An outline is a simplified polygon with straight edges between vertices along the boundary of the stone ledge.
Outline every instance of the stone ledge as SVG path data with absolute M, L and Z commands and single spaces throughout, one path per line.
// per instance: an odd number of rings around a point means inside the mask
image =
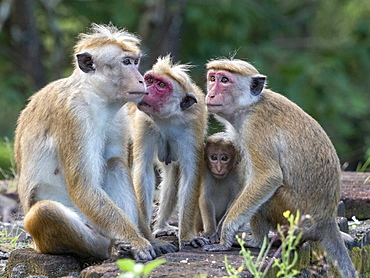
M 341 199 L 345 206 L 345 218 L 351 219 L 353 215 L 358 219 L 370 219 L 370 173 L 350 172 L 342 172 L 342 178 Z
M 80 262 L 71 256 L 53 255 L 40 254 L 30 248 L 20 249 L 15 250 L 10 254 L 6 268 L 5 273 L 7 278 L 21 278 L 31 276 L 33 275 L 38 276 L 45 276 L 51 278 L 56 278 L 66 276 L 70 276 L 77 277 L 82 269 Z

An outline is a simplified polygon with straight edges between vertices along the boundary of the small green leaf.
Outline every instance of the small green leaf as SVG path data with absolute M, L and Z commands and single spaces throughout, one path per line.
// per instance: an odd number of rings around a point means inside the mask
M 117 263 L 120 269 L 124 271 L 132 271 L 134 270 L 135 262 L 133 260 L 129 259 L 125 258 L 127 259 L 123 259 L 117 260 Z
M 148 275 L 152 270 L 160 265 L 165 263 L 167 261 L 164 259 L 159 259 L 152 261 L 147 263 L 147 265 L 146 263 L 143 270 L 143 274 Z

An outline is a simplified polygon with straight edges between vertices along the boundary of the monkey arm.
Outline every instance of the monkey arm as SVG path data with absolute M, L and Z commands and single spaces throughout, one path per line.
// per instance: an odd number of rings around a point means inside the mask
M 186 152 L 182 156 L 184 160 L 181 162 L 182 168 L 180 170 L 181 174 L 179 192 L 179 231 L 180 246 L 188 243 L 194 238 L 193 229 L 193 222 L 194 216 L 199 208 L 199 201 L 201 182 L 202 178 L 199 169 L 203 169 L 203 157 L 201 154 L 201 150 L 196 150 L 192 152 L 187 149 L 189 148 L 184 148 L 183 151 Z
M 178 162 L 175 162 L 169 165 L 163 165 L 162 172 L 162 181 L 160 185 L 160 198 L 159 200 L 160 204 L 156 219 L 156 222 L 153 229 L 153 234 L 157 237 L 165 235 L 178 235 L 178 228 L 174 226 L 169 225 L 168 222 L 177 204 L 178 196 L 178 178 L 180 174 Z
M 134 158 L 132 176 L 133 174 L 133 181 L 134 187 L 136 194 L 138 200 L 139 208 L 149 228 L 149 225 L 151 220 L 152 212 L 152 203 L 155 187 L 156 182 L 154 166 L 154 156 L 156 144 L 152 142 L 145 144 L 139 141 L 141 139 L 137 137 L 135 142 L 134 140 Z M 153 136 L 149 133 L 149 137 L 153 137 L 153 141 L 155 140 Z
M 154 166 L 155 154 L 157 152 L 158 144 L 160 137 L 156 125 L 150 117 L 135 107 L 135 111 L 132 115 L 133 137 L 133 166 L 132 173 L 133 183 L 139 207 L 148 227 L 150 224 L 152 213 L 152 204 L 156 181 Z
M 154 167 L 153 163 L 137 162 L 137 159 L 134 159 L 133 176 L 134 187 L 138 201 L 139 206 L 139 210 L 142 212 L 143 216 L 146 221 L 147 225 L 151 224 L 150 223 L 152 212 L 152 203 L 156 181 L 155 180 L 155 174 Z M 147 159 L 150 160 L 150 158 Z
M 271 197 L 282 184 L 282 174 L 279 168 L 271 166 L 270 171 L 258 174 L 256 173 L 250 182 L 245 188 L 241 194 L 231 206 L 223 224 L 220 243 L 227 246 L 231 245 L 232 238 L 240 225 L 249 221 L 251 217 L 259 208 L 264 203 L 271 198 Z M 277 168 L 277 171 L 272 170 Z
M 214 202 L 211 197 L 210 188 L 207 188 L 207 185 L 212 187 L 212 183 L 207 182 L 207 179 L 212 180 L 212 178 L 209 173 L 208 173 L 202 186 L 200 196 L 200 202 L 199 202 L 202 221 L 203 223 L 203 235 L 206 236 L 210 236 L 214 233 L 216 232 L 216 217 L 215 206 Z
M 227 250 L 231 247 L 233 238 L 238 228 L 243 224 L 249 221 L 252 216 L 256 213 L 260 206 L 270 199 L 276 191 L 282 184 L 283 179 L 280 167 L 277 161 L 270 161 L 272 163 L 259 164 L 257 169 L 256 165 L 254 165 L 251 171 L 247 174 L 247 179 L 245 187 L 236 200 L 232 203 L 222 224 L 222 226 L 218 224 L 217 232 L 220 236 L 220 244 L 207 246 L 203 249 L 207 251 Z
M 73 181 L 67 182 L 68 192 L 72 201 L 87 218 L 95 224 L 103 234 L 112 238 L 120 238 L 125 237 L 128 241 L 138 237 L 138 231 L 125 214 L 110 198 L 101 188 L 97 186 L 91 180 L 90 182 L 82 178 L 83 174 L 78 174 Z
M 61 155 L 62 171 L 65 177 L 67 190 L 72 201 L 78 208 L 97 228 L 102 234 L 112 239 L 117 239 L 131 243 L 134 255 L 143 258 L 151 259 L 155 257 L 155 253 L 149 242 L 145 238 L 141 237 L 139 232 L 134 224 L 122 209 L 118 207 L 103 188 L 106 181 L 104 176 L 106 172 L 104 169 L 108 167 L 102 154 L 102 145 L 99 137 L 89 134 L 90 129 L 79 129 L 76 127 L 67 135 L 72 136 L 61 142 L 58 150 Z M 117 190 L 122 190 L 129 194 L 125 189 L 132 186 L 131 181 L 128 179 L 120 185 L 124 188 L 117 188 Z M 124 168 L 116 170 L 113 166 L 112 171 L 116 171 L 117 176 L 125 177 L 129 174 L 123 175 Z M 89 138 L 88 142 L 81 141 L 80 137 L 85 138 Z

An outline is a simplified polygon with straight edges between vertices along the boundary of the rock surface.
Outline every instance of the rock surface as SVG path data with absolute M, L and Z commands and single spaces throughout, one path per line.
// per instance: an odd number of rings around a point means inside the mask
M 345 218 L 351 219 L 354 215 L 358 219 L 370 219 L 370 173 L 347 172 L 343 172 L 342 177 L 341 200 L 343 201 L 345 208 Z
M 6 277 L 13 278 L 23 278 L 28 277 L 34 275 L 41 276 L 45 276 L 51 278 L 56 278 L 64 276 L 69 276 L 78 277 L 80 272 L 82 269 L 81 263 L 73 257 L 64 255 L 65 256 L 50 255 L 40 254 L 36 252 L 30 248 L 24 249 L 18 249 L 12 252 L 8 259 L 8 263 L 6 269 Z
M 18 249 L 10 253 L 6 246 L 0 244 L 0 276 L 23 278 L 71 277 L 92 278 L 107 278 L 116 277 L 122 273 L 115 262 L 108 262 L 98 265 L 86 266 L 74 258 L 67 256 L 56 256 L 39 254 L 31 249 Z M 200 277 L 201 273 L 205 277 L 221 277 L 227 275 L 224 262 L 226 255 L 230 265 L 236 268 L 242 265 L 243 259 L 239 252 L 240 248 L 235 247 L 230 251 L 213 253 L 205 252 L 198 248 L 187 247 L 176 253 L 166 254 L 161 257 L 166 259 L 166 263 L 158 267 L 149 276 L 154 278 L 165 277 Z M 341 210 L 346 217 L 350 219 L 355 216 L 359 219 L 370 219 L 370 179 L 366 181 L 370 173 L 364 173 L 344 172 L 342 176 L 342 190 L 341 199 L 344 205 Z M 349 247 L 354 248 L 351 252 L 352 259 L 356 267 L 364 277 L 370 277 L 370 221 L 360 221 L 359 226 L 352 222 L 349 227 L 346 219 L 342 218 L 339 222 L 341 229 L 350 233 L 356 240 Z M 320 262 L 317 244 L 305 244 L 299 251 L 299 267 L 303 273 L 298 277 L 308 277 L 315 272 L 320 273 L 319 277 L 328 277 L 325 270 L 325 263 Z M 27 235 L 20 228 L 9 228 L 13 236 L 14 231 L 22 231 L 21 241 L 27 240 Z M 243 271 L 241 277 L 252 277 L 248 272 Z M 254 255 L 258 256 L 258 249 L 250 249 Z M 275 249 L 268 254 L 270 258 Z M 4 268 L 5 263 L 7 265 L 5 275 Z M 268 277 L 274 277 L 273 271 Z M 172 223 L 177 223 L 175 218 Z M 173 240 L 170 236 L 167 240 Z

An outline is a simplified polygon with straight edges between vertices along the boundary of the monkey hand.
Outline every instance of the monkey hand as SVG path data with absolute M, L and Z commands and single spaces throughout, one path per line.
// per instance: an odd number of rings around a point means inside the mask
M 155 228 L 154 232 L 153 233 L 154 237 L 171 236 L 177 236 L 178 238 L 178 227 L 169 225 L 164 226 L 166 227 Z
M 202 250 L 203 249 L 205 251 L 215 252 L 220 251 L 226 251 L 231 250 L 231 247 L 228 247 L 224 245 L 218 244 L 210 244 L 212 245 L 207 245 L 203 246 Z
M 119 250 L 119 252 L 123 253 L 128 251 L 132 254 L 133 258 L 137 261 L 147 261 L 152 260 L 157 257 L 157 255 L 154 248 L 150 243 L 149 241 L 143 238 L 139 237 L 139 238 L 133 240 L 129 243 L 124 241 L 116 241 L 114 244 L 115 248 Z
M 206 237 L 196 237 L 189 241 L 183 241 L 181 245 L 182 246 L 189 245 L 195 248 L 202 247 L 211 243 L 210 242 Z
M 171 243 L 163 240 L 155 239 L 154 238 L 150 240 L 150 241 L 153 246 L 154 247 L 157 254 L 159 256 L 163 254 L 176 252 L 178 251 L 178 247 Z

